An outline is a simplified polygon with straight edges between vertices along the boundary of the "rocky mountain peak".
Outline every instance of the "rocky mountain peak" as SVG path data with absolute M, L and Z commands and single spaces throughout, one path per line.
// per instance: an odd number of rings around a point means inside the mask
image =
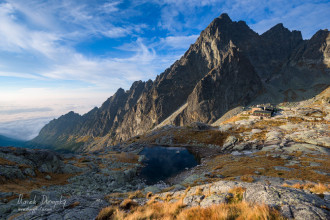
M 227 14 L 222 14 L 217 18 L 215 18 L 201 34 L 197 40 L 182 57 L 157 77 L 154 81 L 150 80 L 146 82 L 135 81 L 127 92 L 121 88 L 100 107 L 82 116 L 77 115 L 68 121 L 62 117 L 51 122 L 42 129 L 39 135 L 33 142 L 42 145 L 55 145 L 59 147 L 70 147 L 79 145 L 92 146 L 108 146 L 144 133 L 156 127 L 171 118 L 171 124 L 182 125 L 197 121 L 208 123 L 214 122 L 231 109 L 240 106 L 245 106 L 255 102 L 262 103 L 266 100 L 273 103 L 286 100 L 287 90 L 301 92 L 320 84 L 330 84 L 329 69 L 325 64 L 329 63 L 329 49 L 330 39 L 328 30 L 322 30 L 318 32 L 309 40 L 303 41 L 300 31 L 290 31 L 281 23 L 276 25 L 261 35 L 257 34 L 243 21 L 232 21 Z M 84 137 L 85 142 L 81 143 L 79 137 Z M 318 90 L 313 90 L 307 95 L 313 94 Z M 294 98 L 299 97 L 295 92 Z
M 242 35 L 245 34 L 249 35 L 252 34 L 257 34 L 249 28 L 246 23 L 242 21 L 236 22 L 232 21 L 228 14 L 224 13 L 219 16 L 219 17 L 214 19 L 204 31 L 203 30 L 201 36 L 203 36 L 203 33 L 209 37 L 212 36 L 218 38 L 222 38 L 227 41 L 225 38 L 232 38 L 234 39 L 238 37 L 242 38 Z
M 222 13 L 219 17 L 219 19 L 224 20 L 229 22 L 233 22 L 232 21 L 227 13 Z
M 285 27 L 284 26 L 282 23 L 279 23 L 261 35 L 261 37 L 265 38 L 266 39 L 271 39 L 276 40 L 274 39 L 283 40 L 291 40 L 296 42 L 303 41 L 302 36 L 300 31 L 296 31 L 296 30 L 291 31 Z

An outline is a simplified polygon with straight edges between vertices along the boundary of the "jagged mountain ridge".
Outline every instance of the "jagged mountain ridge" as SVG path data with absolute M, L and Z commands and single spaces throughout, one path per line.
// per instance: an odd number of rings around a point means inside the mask
M 329 47 L 330 39 L 329 30 L 320 30 L 309 40 L 303 40 L 300 31 L 290 31 L 281 24 L 275 26 L 261 35 L 257 34 L 242 21 L 236 22 L 232 21 L 226 13 L 217 18 L 202 32 L 197 40 L 179 60 L 152 81 L 143 82 L 138 80 L 126 91 L 120 89 L 99 108 L 95 108 L 83 116 L 71 112 L 52 121 L 43 128 L 40 134 L 30 143 L 60 148 L 78 149 L 81 145 L 90 146 L 106 146 L 145 132 L 153 128 L 170 116 L 182 106 L 186 104 L 185 108 L 174 117 L 173 124 L 184 125 L 193 121 L 200 121 L 208 123 L 214 122 L 229 110 L 238 106 L 247 105 L 254 102 L 275 102 L 288 101 L 300 98 L 307 98 L 328 86 L 330 82 L 329 63 L 330 51 Z M 302 92 L 302 90 L 310 91 L 313 89 L 313 94 Z

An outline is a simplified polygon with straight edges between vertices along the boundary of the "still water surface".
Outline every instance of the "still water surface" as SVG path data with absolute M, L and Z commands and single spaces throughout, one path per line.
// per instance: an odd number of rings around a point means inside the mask
M 186 148 L 180 147 L 172 147 L 154 146 L 152 147 L 146 147 L 142 150 L 140 154 L 146 156 L 143 162 L 146 166 L 140 171 L 140 176 L 146 180 L 146 183 L 150 185 L 166 179 L 179 173 L 187 168 L 195 167 L 198 163 L 196 159 Z

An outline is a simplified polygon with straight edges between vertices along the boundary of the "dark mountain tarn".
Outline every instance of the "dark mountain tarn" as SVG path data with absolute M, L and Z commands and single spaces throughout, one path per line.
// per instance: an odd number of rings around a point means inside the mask
M 146 180 L 146 183 L 150 185 L 156 183 L 160 181 L 166 181 L 166 179 L 175 175 L 183 171 L 187 168 L 190 168 L 198 165 L 198 161 L 186 148 L 180 147 L 171 147 L 156 146 L 152 147 L 145 147 L 140 154 L 145 156 L 144 162 L 145 166 L 140 173 L 140 177 Z

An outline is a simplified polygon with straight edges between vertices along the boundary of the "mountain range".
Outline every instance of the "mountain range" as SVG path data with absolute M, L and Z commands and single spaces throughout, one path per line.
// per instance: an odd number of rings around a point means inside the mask
M 232 21 L 227 14 L 223 14 L 211 22 L 207 28 L 203 30 L 195 43 L 191 45 L 184 55 L 161 74 L 157 76 L 155 80 L 141 81 L 134 82 L 129 90 L 120 89 L 100 106 L 83 115 L 71 112 L 51 121 L 44 126 L 37 137 L 30 141 L 30 145 L 75 150 L 90 150 L 116 144 L 151 130 L 160 125 L 172 124 L 182 126 L 198 121 L 212 124 L 229 111 L 237 107 L 265 103 L 272 103 L 293 102 L 308 99 L 318 94 L 330 85 L 330 32 L 326 30 L 319 30 L 308 40 L 303 39 L 300 31 L 290 31 L 281 24 L 276 25 L 261 35 L 252 30 L 244 21 Z

